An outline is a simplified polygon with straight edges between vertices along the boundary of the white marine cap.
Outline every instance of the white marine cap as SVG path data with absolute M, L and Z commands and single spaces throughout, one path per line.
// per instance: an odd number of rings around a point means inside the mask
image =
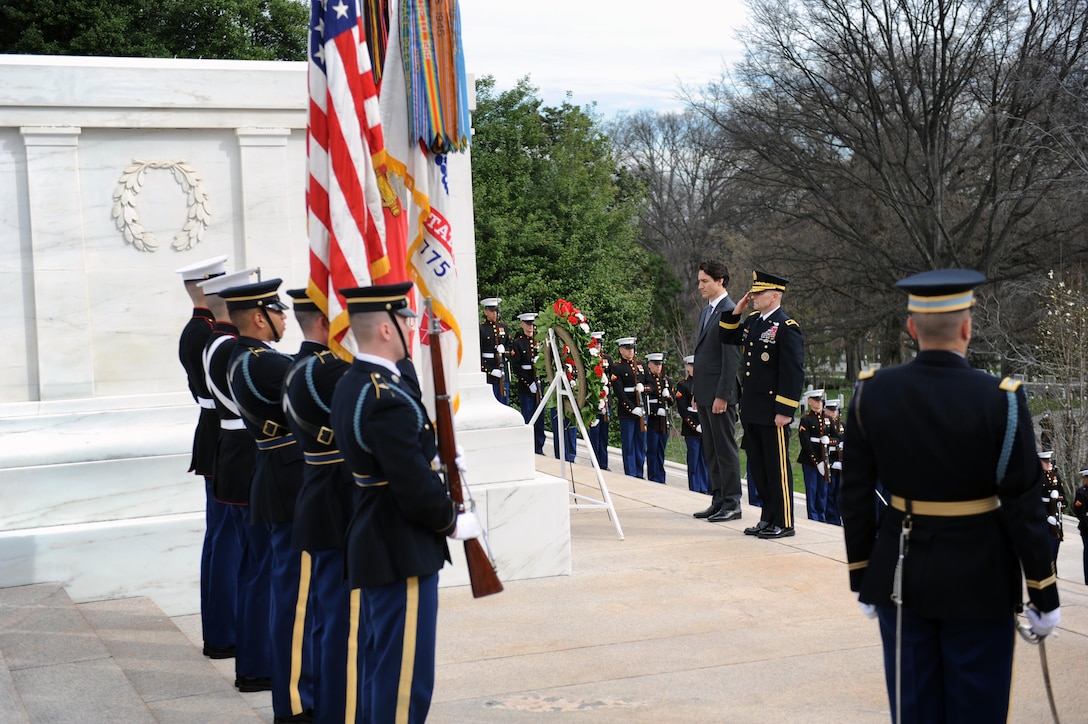
M 192 281 L 205 280 L 222 275 L 226 273 L 225 264 L 228 258 L 225 254 L 203 260 L 176 270 L 174 271 L 182 276 L 183 281 Z
M 632 347 L 635 345 L 636 339 L 635 337 L 624 337 L 616 340 L 616 344 L 621 347 L 627 346 Z
M 538 315 L 538 313 L 532 312 L 529 312 L 521 314 L 516 317 L 522 322 L 529 323 L 533 323 Z
M 221 275 L 197 284 L 205 294 L 216 294 L 232 287 L 244 285 L 248 283 L 250 277 L 259 270 L 255 266 L 245 269 Z
M 688 355 L 683 358 L 684 363 L 686 364 L 690 364 L 694 365 L 694 355 Z
M 600 341 L 604 339 L 605 333 L 604 331 L 596 331 L 591 333 L 591 337 Z
M 493 297 L 481 299 L 480 305 L 486 308 L 497 308 L 501 302 L 501 298 Z
M 809 399 L 816 398 L 823 399 L 825 393 L 824 389 L 811 389 L 805 393 L 804 398 Z
M 1053 451 L 1038 451 L 1037 455 L 1040 460 L 1049 461 L 1053 458 Z
M 1079 471 L 1079 474 L 1083 477 L 1088 477 L 1088 466 L 1086 466 Z
M 659 363 L 663 362 L 664 357 L 664 353 L 651 353 L 646 355 L 646 360 L 652 362 Z
M 831 398 L 825 401 L 825 407 L 829 408 L 833 408 L 835 409 L 839 408 L 841 404 L 840 400 L 837 396 L 836 398 Z

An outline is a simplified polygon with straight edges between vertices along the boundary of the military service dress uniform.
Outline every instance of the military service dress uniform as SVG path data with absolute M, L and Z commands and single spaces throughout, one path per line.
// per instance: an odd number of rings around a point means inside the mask
M 370 721 L 425 721 L 433 692 L 438 595 L 438 572 L 450 558 L 446 538 L 456 527 L 456 508 L 432 462 L 438 451 L 435 433 L 416 386 L 407 382 L 396 365 L 386 359 L 360 353 L 336 389 L 330 420 L 354 480 L 354 509 L 347 535 L 347 573 L 357 614 L 358 633 L 352 637 L 363 658 L 349 669 L 349 679 L 358 682 L 359 701 L 369 708 Z M 372 298 L 394 298 L 392 313 L 408 309 L 405 296 L 412 284 L 342 290 L 350 313 L 383 310 Z M 367 681 L 357 681 L 361 671 Z M 362 645 L 369 638 L 373 647 Z
M 1075 493 L 1073 511 L 1075 516 L 1078 520 L 1078 530 L 1082 539 L 1083 550 L 1082 561 L 1085 585 L 1088 585 L 1088 467 L 1081 469 L 1082 483 Z
M 517 383 L 517 391 L 519 406 L 524 420 L 527 425 L 539 406 L 542 392 L 537 377 L 535 364 L 538 354 L 538 345 L 533 337 L 519 331 L 512 341 L 512 357 L 511 364 Z M 543 415 L 539 415 L 534 425 L 534 450 L 536 454 L 542 454 L 545 441 L 545 420 Z M 519 314 L 519 320 L 531 324 L 537 315 L 533 313 Z
M 694 376 L 690 375 L 676 384 L 675 398 L 681 421 L 681 435 L 686 445 L 686 462 L 689 490 L 706 494 L 710 493 L 707 465 L 702 448 L 702 431 L 694 396 Z M 694 356 L 685 357 L 685 363 L 694 364 Z
M 648 384 L 647 389 L 646 446 L 647 480 L 663 484 L 667 481 L 664 465 L 666 448 L 670 428 L 668 412 L 673 402 L 670 380 L 662 368 L 660 376 L 647 371 Z M 653 353 L 647 356 L 647 360 L 663 363 L 664 354 Z
M 1057 612 L 1058 598 L 1044 509 L 1039 499 L 1043 471 L 1036 456 L 1031 416 L 1021 384 L 973 369 L 959 353 L 940 349 L 923 349 L 911 363 L 862 373 L 850 404 L 844 452 L 841 504 L 851 587 L 863 604 L 874 605 L 883 640 L 889 700 L 895 712 L 897 684 L 896 651 L 901 647 L 901 722 L 1006 721 L 1017 611 L 1022 603 L 1022 570 L 1031 602 L 1040 612 Z M 976 272 L 943 270 L 920 274 L 899 283 L 910 292 L 911 313 L 965 310 L 974 302 L 971 291 L 984 277 Z M 874 499 L 878 479 L 890 495 L 890 505 L 878 524 L 874 516 Z
M 742 353 L 740 414 L 750 474 L 748 484 L 755 483 L 762 503 L 760 524 L 746 531 L 763 538 L 793 535 L 794 523 L 792 476 L 788 451 L 790 430 L 788 425 L 775 425 L 776 415 L 794 416 L 799 405 L 803 381 L 803 337 L 798 323 L 778 308 L 765 317 L 754 311 L 744 319 L 731 312 L 723 313 L 719 322 L 721 343 L 740 345 Z M 788 282 L 782 277 L 758 271 L 753 274 L 752 292 L 771 290 L 784 291 Z
M 796 462 L 801 465 L 805 484 L 807 517 L 811 520 L 824 522 L 830 484 L 831 473 L 827 450 L 830 440 L 829 420 L 822 410 L 818 413 L 811 410 L 801 418 L 798 424 L 799 452 Z M 805 396 L 810 399 L 815 396 L 822 398 L 824 390 L 814 390 L 812 394 Z
M 508 327 L 496 317 L 494 323 L 485 319 L 479 326 L 481 361 L 481 371 L 487 374 L 487 378 L 492 387 L 495 398 L 504 404 L 508 404 L 508 362 L 513 354 L 512 339 Z M 494 309 L 497 314 L 498 305 L 501 300 L 497 298 L 488 298 L 480 303 L 487 309 Z
M 650 383 L 649 376 L 643 364 L 634 357 L 629 361 L 621 356 L 611 365 L 611 383 L 615 406 L 620 421 L 621 439 L 621 446 L 625 475 L 643 479 L 646 455 L 645 401 L 647 388 Z M 635 337 L 617 339 L 617 345 L 634 347 Z

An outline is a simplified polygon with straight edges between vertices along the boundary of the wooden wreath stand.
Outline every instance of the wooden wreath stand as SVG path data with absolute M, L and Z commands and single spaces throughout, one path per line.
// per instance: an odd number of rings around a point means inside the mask
M 552 431 L 558 441 L 560 472 L 561 477 L 567 482 L 567 469 L 565 465 L 565 408 L 580 410 L 585 399 L 585 369 L 576 345 L 566 330 L 549 327 L 545 353 L 546 367 L 551 380 L 528 424 L 533 426 L 553 398 L 556 405 L 556 429 Z M 601 495 L 600 499 L 576 492 L 574 488 L 573 470 L 569 479 L 570 485 L 571 509 L 605 509 L 614 524 L 619 538 L 623 541 L 624 537 L 617 514 L 606 485 L 585 425 L 579 413 L 575 417 L 580 436 L 589 450 L 589 458 L 595 473 Z M 575 394 L 565 373 L 563 359 L 558 350 L 556 336 L 569 348 L 574 361 L 579 382 L 579 395 Z

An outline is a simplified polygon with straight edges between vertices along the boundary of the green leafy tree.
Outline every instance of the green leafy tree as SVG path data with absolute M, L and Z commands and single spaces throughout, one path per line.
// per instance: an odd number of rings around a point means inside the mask
M 0 6 L 0 52 L 19 54 L 205 58 L 261 60 L 304 60 L 306 56 L 309 10 L 306 4 L 297 0 L 165 0 L 161 2 L 146 2 L 142 0 L 8 0 Z
M 473 117 L 473 188 L 479 289 L 482 296 L 500 296 L 506 319 L 526 311 L 540 311 L 562 296 L 584 311 L 593 329 L 606 331 L 606 348 L 619 336 L 635 335 L 646 339 L 651 331 L 656 285 L 663 275 L 659 260 L 636 244 L 639 229 L 637 212 L 641 188 L 617 166 L 610 141 L 592 114 L 567 102 L 558 107 L 545 107 L 526 77 L 512 90 L 497 92 L 492 76 L 477 79 L 477 107 Z

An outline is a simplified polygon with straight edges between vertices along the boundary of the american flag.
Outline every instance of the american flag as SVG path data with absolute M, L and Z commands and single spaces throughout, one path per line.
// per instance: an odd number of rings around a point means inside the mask
M 325 310 L 331 325 L 330 348 L 346 357 L 353 345 L 343 300 L 337 296 L 337 289 L 367 285 L 389 271 L 381 196 L 374 167 L 385 165 L 385 151 L 377 95 L 359 9 L 359 0 L 313 0 L 309 44 L 308 190 L 307 199 L 310 252 L 309 294 Z

